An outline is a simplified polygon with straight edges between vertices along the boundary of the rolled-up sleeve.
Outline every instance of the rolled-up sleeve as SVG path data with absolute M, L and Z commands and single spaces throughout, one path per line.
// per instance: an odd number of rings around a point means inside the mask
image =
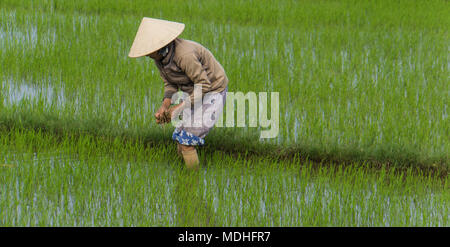
M 198 58 L 195 53 L 189 53 L 182 56 L 179 61 L 178 65 L 190 79 L 194 83 L 194 87 L 201 86 L 201 97 L 195 100 L 200 100 L 205 93 L 209 92 L 211 87 L 211 83 L 207 76 L 206 72 L 203 68 L 202 64 Z M 190 102 L 194 102 L 194 93 L 192 92 L 190 96 Z

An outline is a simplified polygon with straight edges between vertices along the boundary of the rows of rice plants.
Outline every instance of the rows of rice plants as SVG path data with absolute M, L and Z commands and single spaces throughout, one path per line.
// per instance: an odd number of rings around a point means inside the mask
M 171 126 L 161 132 L 151 117 L 162 99 L 162 83 L 156 68 L 150 59 L 128 59 L 127 54 L 142 16 L 146 16 L 184 22 L 188 25 L 181 37 L 197 41 L 208 47 L 223 65 L 230 80 L 229 91 L 280 92 L 280 133 L 276 139 L 257 140 L 260 128 L 223 128 L 214 130 L 209 137 L 214 148 L 226 151 L 251 150 L 258 151 L 258 143 L 272 144 L 278 147 L 296 147 L 295 152 L 317 160 L 352 161 L 372 160 L 407 165 L 439 165 L 448 169 L 449 131 L 447 107 L 448 103 L 448 16 L 445 11 L 449 5 L 444 1 L 276 1 L 277 9 L 266 7 L 274 5 L 273 1 L 212 1 L 208 2 L 188 1 L 155 2 L 139 1 L 18 1 L 0 0 L 0 125 L 9 129 L 19 127 L 45 130 L 56 134 L 83 133 L 163 141 L 170 140 Z M 229 145 L 217 145 L 214 140 L 228 139 Z
M 0 226 L 449 226 L 449 169 L 448 78 L 448 3 L 444 1 L 358 1 L 354 0 L 332 1 L 285 0 L 277 1 L 144 1 L 0 0 Z M 195 40 L 209 48 L 224 67 L 230 80 L 229 92 L 280 92 L 280 132 L 277 138 L 264 140 L 258 138 L 261 128 L 215 128 L 206 139 L 207 145 L 199 150 L 202 165 L 198 173 L 187 173 L 170 137 L 174 127 L 156 125 L 153 115 L 162 100 L 162 83 L 156 67 L 149 58 L 129 59 L 127 55 L 142 16 L 185 22 L 187 27 L 180 38 Z M 419 165 L 441 170 L 438 175 L 419 169 Z M 368 164 L 373 161 L 381 165 L 379 170 Z
M 145 147 L 120 141 L 106 142 L 99 138 L 86 135 L 82 137 L 67 137 L 56 141 L 54 135 L 28 130 L 0 134 L 0 162 L 11 166 L 0 166 L 0 226 L 252 226 L 449 226 L 449 210 L 450 196 L 448 192 L 449 177 L 440 178 L 425 176 L 412 168 L 406 171 L 386 170 L 371 171 L 358 164 L 347 166 L 325 166 L 303 161 L 279 162 L 266 158 L 245 159 L 237 158 L 219 152 L 211 153 L 199 153 L 205 164 L 199 173 L 186 172 L 173 147 Z

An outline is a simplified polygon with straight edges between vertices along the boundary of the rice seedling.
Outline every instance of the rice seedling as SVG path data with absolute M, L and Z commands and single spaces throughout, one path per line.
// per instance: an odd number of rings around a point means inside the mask
M 44 134 L 37 134 L 33 131 L 25 131 L 14 137 L 1 137 L 0 161 L 15 164 L 15 168 L 0 169 L 0 195 L 0 225 L 5 226 L 21 225 L 26 226 L 234 226 L 438 226 L 449 226 L 448 216 L 450 197 L 448 190 L 448 177 L 441 179 L 412 170 L 398 174 L 392 169 L 388 170 L 368 171 L 360 164 L 341 166 L 337 169 L 308 162 L 272 162 L 266 158 L 254 159 L 235 159 L 220 152 L 215 152 L 198 174 L 183 170 L 181 160 L 173 155 L 175 149 L 159 147 L 144 148 L 140 145 L 106 142 L 101 139 L 90 138 L 88 145 L 82 140 L 62 140 L 63 145 L 52 142 L 53 136 Z M 45 151 L 32 152 L 41 143 L 47 143 Z

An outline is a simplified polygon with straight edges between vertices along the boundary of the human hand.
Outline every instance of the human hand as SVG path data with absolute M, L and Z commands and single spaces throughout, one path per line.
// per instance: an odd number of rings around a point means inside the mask
M 169 115 L 168 114 L 168 108 L 167 106 L 163 104 L 154 115 L 156 119 L 156 123 L 159 124 L 163 124 L 167 122 L 167 116 L 171 116 Z M 170 120 L 169 121 L 170 123 Z

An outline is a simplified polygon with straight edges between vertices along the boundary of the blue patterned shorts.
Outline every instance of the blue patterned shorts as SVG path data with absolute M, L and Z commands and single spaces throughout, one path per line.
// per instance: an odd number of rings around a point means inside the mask
M 225 90 L 219 93 L 222 99 L 222 104 L 214 104 L 214 99 L 204 101 L 201 106 L 202 108 L 202 114 L 208 111 L 210 112 L 212 107 L 215 107 L 214 112 L 212 118 L 209 122 L 209 124 L 205 124 L 202 120 L 201 126 L 193 127 L 182 123 L 181 126 L 175 128 L 174 133 L 173 131 L 172 139 L 183 145 L 195 146 L 198 145 L 204 145 L 205 141 L 204 139 L 205 137 L 213 127 L 219 116 L 222 111 L 226 101 L 226 95 L 228 87 Z M 191 109 L 191 116 L 194 116 L 194 109 Z

